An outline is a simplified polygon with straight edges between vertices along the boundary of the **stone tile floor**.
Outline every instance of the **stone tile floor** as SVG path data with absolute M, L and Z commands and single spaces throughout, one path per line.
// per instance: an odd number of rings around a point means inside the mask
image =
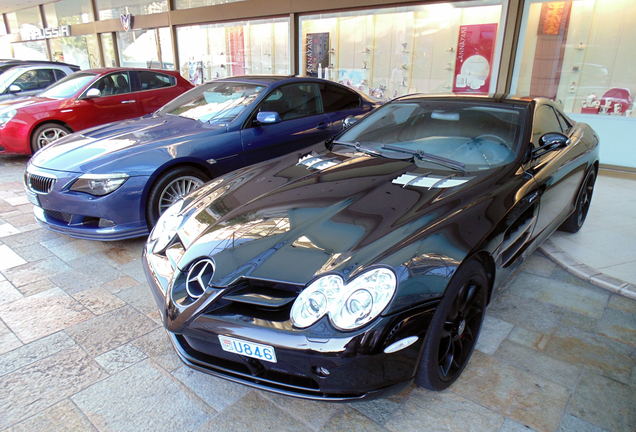
M 139 261 L 144 240 L 99 243 L 78 240 L 46 231 L 35 223 L 21 183 L 26 157 L 0 157 L 0 431 L 139 431 L 162 430 L 185 431 L 452 431 L 634 431 L 636 427 L 636 302 L 581 281 L 537 252 L 525 262 L 516 278 L 491 303 L 477 350 L 462 377 L 448 391 L 433 393 L 414 386 L 400 394 L 376 401 L 346 404 L 310 402 L 259 391 L 197 372 L 183 365 L 175 355 L 162 327 Z

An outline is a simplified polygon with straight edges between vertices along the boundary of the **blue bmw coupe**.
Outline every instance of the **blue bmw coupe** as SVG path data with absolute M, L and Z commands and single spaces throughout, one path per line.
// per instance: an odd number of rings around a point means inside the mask
M 38 151 L 26 166 L 25 179 L 27 194 L 33 204 L 36 218 L 45 227 L 74 237 L 97 240 L 119 240 L 147 235 L 160 216 L 171 204 L 215 177 L 245 166 L 296 151 L 325 139 L 341 130 L 345 117 L 367 114 L 379 103 L 342 85 L 314 78 L 269 76 L 244 76 L 212 81 L 186 92 L 153 114 L 137 119 L 109 124 L 70 135 Z

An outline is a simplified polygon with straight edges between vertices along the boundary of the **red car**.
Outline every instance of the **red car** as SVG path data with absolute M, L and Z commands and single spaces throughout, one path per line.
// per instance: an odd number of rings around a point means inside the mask
M 155 111 L 179 95 L 192 88 L 191 84 L 180 76 L 177 71 L 121 68 L 104 68 L 87 70 L 75 73 L 61 80 L 34 97 L 13 99 L 0 104 L 0 154 L 31 154 L 50 143 L 73 132 L 108 123 L 142 116 Z

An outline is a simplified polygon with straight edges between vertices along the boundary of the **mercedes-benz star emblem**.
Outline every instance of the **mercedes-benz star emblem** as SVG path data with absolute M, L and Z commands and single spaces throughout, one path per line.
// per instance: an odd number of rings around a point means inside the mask
M 204 259 L 197 262 L 191 266 L 187 276 L 186 285 L 186 290 L 189 296 L 196 299 L 203 295 L 214 274 L 214 265 L 212 261 L 208 259 Z

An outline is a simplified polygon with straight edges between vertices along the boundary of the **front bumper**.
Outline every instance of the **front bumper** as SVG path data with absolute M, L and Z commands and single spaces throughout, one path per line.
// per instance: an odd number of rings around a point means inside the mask
M 141 204 L 143 191 L 149 179 L 147 176 L 130 177 L 122 186 L 110 194 L 99 197 L 79 192 L 74 192 L 69 190 L 72 183 L 79 177 L 79 173 L 65 172 L 26 167 L 37 175 L 45 176 L 54 180 L 54 184 L 49 193 L 35 190 L 26 185 L 27 194 L 34 205 L 34 214 L 38 222 L 44 227 L 73 237 L 91 240 L 113 241 L 144 236 L 149 232 Z
M 435 304 L 429 304 L 390 316 L 382 317 L 360 330 L 345 333 L 336 331 L 325 317 L 306 330 L 295 329 L 285 322 L 275 322 L 249 318 L 235 313 L 218 313 L 205 308 L 184 322 L 174 315 L 178 307 L 171 299 L 171 292 L 164 287 L 166 278 L 157 273 L 153 264 L 144 250 L 143 265 L 150 286 L 177 354 L 187 365 L 204 372 L 253 387 L 281 394 L 314 400 L 331 401 L 351 401 L 375 398 L 398 392 L 411 384 L 417 371 L 421 349 L 428 326 L 435 310 Z M 276 353 L 277 363 L 272 363 L 224 351 L 219 343 L 219 334 L 251 342 L 272 346 Z M 418 336 L 418 341 L 405 349 L 387 355 L 384 350 L 390 343 L 412 335 Z

